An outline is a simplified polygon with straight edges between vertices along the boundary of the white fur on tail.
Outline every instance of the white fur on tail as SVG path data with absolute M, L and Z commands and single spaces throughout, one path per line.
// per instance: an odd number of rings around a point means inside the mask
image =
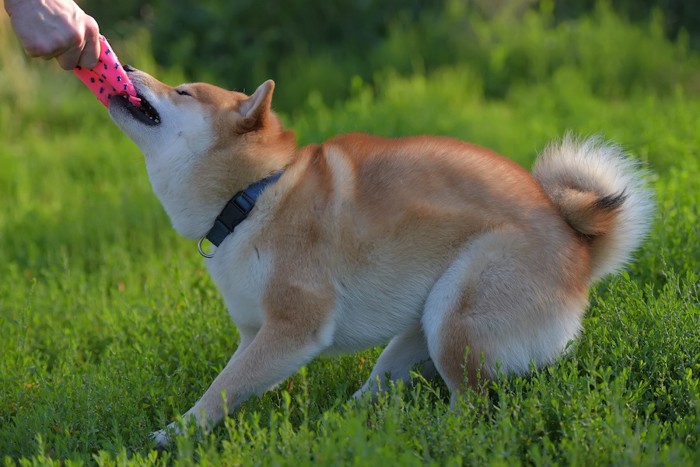
M 635 249 L 640 245 L 649 229 L 654 206 L 651 190 L 645 187 L 645 173 L 640 167 L 638 161 L 632 159 L 618 146 L 604 141 L 598 137 L 580 139 L 567 135 L 562 141 L 550 144 L 538 158 L 532 172 L 535 179 L 539 182 L 570 225 L 591 239 L 592 263 L 591 282 L 622 267 L 630 258 Z

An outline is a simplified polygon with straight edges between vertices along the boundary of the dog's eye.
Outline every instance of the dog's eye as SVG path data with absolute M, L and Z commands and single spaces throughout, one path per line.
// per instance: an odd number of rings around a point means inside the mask
M 175 91 L 180 95 L 187 96 L 191 96 L 191 94 L 185 90 L 181 89 L 176 89 Z

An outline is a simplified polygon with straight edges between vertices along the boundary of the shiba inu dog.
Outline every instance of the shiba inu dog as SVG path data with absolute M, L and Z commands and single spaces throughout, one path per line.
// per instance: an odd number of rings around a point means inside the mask
M 248 397 L 275 386 L 319 354 L 349 352 L 388 343 L 367 381 L 354 396 L 380 391 L 388 380 L 408 380 L 410 370 L 419 364 L 427 376 L 440 375 L 454 395 L 481 377 L 527 372 L 530 366 L 551 363 L 579 333 L 591 283 L 625 265 L 648 231 L 654 203 L 637 164 L 616 147 L 596 139 L 579 140 L 569 136 L 543 150 L 531 174 L 513 162 L 485 148 L 444 137 L 421 136 L 392 139 L 361 134 L 339 135 L 319 145 L 297 147 L 293 133 L 284 129 L 270 105 L 275 83 L 266 80 L 251 96 L 200 83 L 169 87 L 143 72 L 126 67 L 143 103 L 137 108 L 121 97 L 112 97 L 109 115 L 143 152 L 150 182 L 177 232 L 191 239 L 210 238 L 215 245 L 206 255 L 209 270 L 240 333 L 240 343 L 228 364 L 183 418 L 214 425 Z M 167 444 L 173 427 L 153 434 L 161 445 Z

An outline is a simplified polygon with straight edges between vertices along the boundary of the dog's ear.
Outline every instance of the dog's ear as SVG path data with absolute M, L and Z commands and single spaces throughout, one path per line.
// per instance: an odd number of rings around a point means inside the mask
M 259 86 L 252 95 L 240 103 L 238 111 L 242 117 L 241 125 L 245 130 L 250 131 L 258 128 L 262 126 L 270 111 L 272 95 L 275 85 L 273 80 L 267 80 Z

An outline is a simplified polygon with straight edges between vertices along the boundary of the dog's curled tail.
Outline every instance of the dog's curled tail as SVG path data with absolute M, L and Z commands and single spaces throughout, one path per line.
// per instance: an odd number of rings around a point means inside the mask
M 641 244 L 650 227 L 654 207 L 652 191 L 645 187 L 646 175 L 637 161 L 628 157 L 620 147 L 606 142 L 597 136 L 581 140 L 567 134 L 560 142 L 551 143 L 538 158 L 533 169 L 533 175 L 543 188 L 569 225 L 585 237 L 590 244 L 592 261 L 591 280 L 595 280 L 622 267 L 630 258 L 635 249 Z

